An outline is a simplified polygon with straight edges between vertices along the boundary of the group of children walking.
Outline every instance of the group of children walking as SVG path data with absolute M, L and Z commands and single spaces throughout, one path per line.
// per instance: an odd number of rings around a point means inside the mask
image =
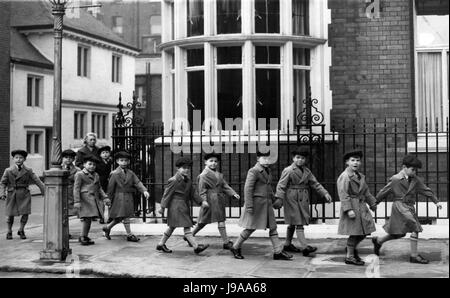
M 332 202 L 331 196 L 306 166 L 310 151 L 299 148 L 292 152 L 292 164 L 283 170 L 274 194 L 272 187 L 271 165 L 270 153 L 257 152 L 257 162 L 248 172 L 244 188 L 244 205 L 239 224 L 243 229 L 235 243 L 228 238 L 225 226 L 225 204 L 227 196 L 241 198 L 227 183 L 218 169 L 221 154 L 211 153 L 204 156 L 205 168 L 197 179 L 197 189 L 189 177 L 192 161 L 184 156 L 176 161 L 177 172 L 169 179 L 162 198 L 160 212 L 163 216 L 167 208 L 167 228 L 156 247 L 159 252 L 172 253 L 166 244 L 176 227 L 184 228 L 184 239 L 197 255 L 208 248 L 208 244 L 198 244 L 194 236 L 209 223 L 217 223 L 224 249 L 228 249 L 236 259 L 244 259 L 241 247 L 256 229 L 269 229 L 269 237 L 273 247 L 273 260 L 292 260 L 292 253 L 300 253 L 304 256 L 311 256 L 318 248 L 308 244 L 303 227 L 310 223 L 310 188 L 315 191 L 328 202 Z M 411 233 L 411 262 L 425 264 L 429 262 L 417 252 L 418 233 L 423 231 L 414 208 L 416 194 L 421 194 L 431 199 L 438 208 L 442 208 L 436 196 L 416 175 L 417 169 L 421 168 L 421 162 L 413 155 L 406 155 L 402 162 L 402 170 L 391 178 L 388 183 L 375 197 L 370 193 L 365 177 L 360 171 L 362 152 L 356 149 L 343 154 L 346 168 L 337 180 L 338 195 L 341 202 L 338 234 L 348 235 L 345 263 L 360 266 L 365 264 L 358 254 L 357 245 L 376 229 L 370 209 L 375 212 L 378 203 L 389 196 L 393 197 L 392 213 L 384 228 L 388 235 L 372 238 L 374 253 L 378 255 L 383 244 L 387 241 L 404 237 L 407 233 Z M 62 168 L 69 171 L 69 215 L 77 214 L 82 221 L 82 231 L 79 241 L 83 246 L 95 244 L 88 236 L 92 220 L 103 217 L 103 206 L 110 207 L 109 216 L 111 220 L 103 228 L 104 236 L 110 240 L 111 229 L 120 222 L 124 224 L 128 241 L 136 242 L 140 240 L 130 231 L 130 219 L 134 214 L 134 194 L 139 191 L 148 199 L 149 193 L 133 171 L 129 170 L 130 154 L 122 151 L 115 154 L 116 169 L 111 172 L 110 147 L 106 146 L 99 150 L 99 156 L 86 156 L 81 169 L 74 166 L 75 151 L 64 150 Z M 22 216 L 18 233 L 21 239 L 26 239 L 24 228 L 31 210 L 31 198 L 28 185 L 35 182 L 44 194 L 44 185 L 30 168 L 23 166 L 28 153 L 23 150 L 14 150 L 11 154 L 15 165 L 5 170 L 0 182 L 0 197 L 6 200 L 6 212 L 8 228 L 6 239 L 12 239 L 12 227 L 15 216 Z M 279 240 L 274 210 L 284 206 L 284 221 L 288 225 L 284 244 Z M 191 201 L 201 205 L 196 227 L 191 231 L 194 223 L 190 214 Z M 298 247 L 293 244 L 293 233 L 297 234 Z

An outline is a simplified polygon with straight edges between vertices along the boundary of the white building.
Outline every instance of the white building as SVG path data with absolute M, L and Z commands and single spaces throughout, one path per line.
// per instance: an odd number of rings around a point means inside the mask
M 98 144 L 111 144 L 112 126 L 112 118 L 117 109 L 119 91 L 125 99 L 131 98 L 135 83 L 135 60 L 138 50 L 130 46 L 103 24 L 84 11 L 80 10 L 74 14 L 69 12 L 64 19 L 64 29 L 62 45 L 62 144 L 63 150 L 68 148 L 79 149 L 82 145 L 82 139 L 87 132 L 96 132 L 99 138 Z M 32 60 L 44 60 L 45 68 L 42 64 L 26 65 L 13 62 L 11 68 L 11 99 L 12 105 L 11 148 L 26 148 L 30 153 L 27 163 L 39 174 L 47 167 L 49 160 L 53 106 L 53 70 L 52 62 L 54 57 L 53 20 L 50 3 L 41 2 L 12 2 L 12 25 L 14 38 L 29 46 L 28 54 L 33 53 Z

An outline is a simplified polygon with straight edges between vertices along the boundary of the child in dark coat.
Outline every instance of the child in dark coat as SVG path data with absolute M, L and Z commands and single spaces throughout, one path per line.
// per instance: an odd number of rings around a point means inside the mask
M 98 149 L 98 151 L 100 159 L 99 163 L 97 164 L 96 171 L 99 175 L 100 179 L 100 184 L 102 188 L 106 193 L 107 191 L 108 184 L 108 180 L 110 173 L 111 173 L 113 164 L 110 156 L 111 154 L 111 147 L 109 146 L 104 146 Z M 99 222 L 100 224 L 104 224 L 103 216 L 104 214 L 104 209 L 102 209 L 102 217 Z M 99 206 L 103 207 L 102 201 L 98 201 Z
M 283 203 L 285 223 L 288 224 L 284 249 L 285 251 L 294 252 L 302 252 L 303 256 L 307 256 L 311 253 L 315 252 L 317 248 L 309 245 L 305 237 L 304 230 L 304 225 L 309 225 L 310 219 L 309 186 L 331 203 L 332 198 L 327 191 L 317 180 L 310 170 L 305 165 L 306 159 L 309 155 L 309 151 L 299 148 L 292 152 L 293 162 L 290 166 L 285 168 L 282 173 L 276 189 L 275 197 L 280 198 Z M 292 243 L 293 236 L 295 231 L 297 232 L 297 238 L 300 244 L 300 248 L 295 247 Z
M 410 263 L 428 264 L 430 262 L 417 253 L 418 240 L 418 235 L 422 230 L 418 217 L 415 211 L 416 194 L 420 194 L 425 196 L 433 201 L 440 210 L 442 207 L 438 199 L 416 174 L 417 169 L 422 168 L 422 163 L 413 155 L 407 155 L 403 158 L 402 165 L 402 170 L 397 174 L 391 177 L 389 183 L 377 194 L 376 199 L 378 203 L 389 196 L 393 196 L 393 201 L 391 215 L 389 219 L 383 227 L 388 234 L 380 238 L 374 237 L 372 240 L 374 247 L 374 254 L 379 255 L 382 244 L 388 241 L 404 237 L 407 233 L 411 233 L 410 239 L 411 247 Z
M 190 215 L 190 201 L 193 200 L 204 208 L 208 208 L 209 206 L 205 197 L 201 198 L 195 190 L 189 177 L 189 172 L 193 162 L 187 157 L 181 157 L 176 162 L 177 171 L 175 175 L 168 180 L 168 184 L 165 189 L 161 202 L 161 208 L 160 213 L 164 215 L 164 209 L 167 208 L 167 222 L 168 228 L 164 233 L 156 248 L 158 250 L 167 253 L 173 252 L 165 244 L 174 231 L 178 227 L 184 227 L 184 236 L 187 242 L 194 248 L 194 252 L 197 254 L 203 251 L 209 247 L 209 245 L 197 244 L 191 232 L 191 228 L 194 224 Z
M 108 196 L 113 198 L 113 202 L 110 211 L 110 217 L 114 220 L 103 228 L 105 236 L 108 240 L 111 240 L 110 235 L 111 229 L 118 223 L 123 222 L 127 235 L 127 241 L 137 242 L 141 239 L 132 234 L 130 224 L 130 219 L 134 214 L 134 195 L 137 190 L 144 195 L 147 200 L 150 196 L 146 188 L 132 170 L 128 169 L 130 162 L 130 154 L 126 152 L 122 151 L 115 154 L 115 158 L 116 162 L 119 166 L 111 173 L 108 185 Z
M 68 200 L 68 216 L 72 216 L 77 215 L 77 211 L 74 207 L 74 193 L 73 188 L 74 190 L 75 174 L 82 169 L 80 169 L 73 164 L 76 154 L 73 150 L 67 149 L 62 152 L 62 169 L 69 171 L 68 182 L 67 192 Z M 69 234 L 69 239 L 71 239 L 73 235 Z
M 82 222 L 82 232 L 79 241 L 82 245 L 91 245 L 95 243 L 88 236 L 90 229 L 92 219 L 100 217 L 101 213 L 98 207 L 97 201 L 101 198 L 105 204 L 110 205 L 110 201 L 100 185 L 99 175 L 95 171 L 96 165 L 99 161 L 97 157 L 93 156 L 86 156 L 83 165 L 83 169 L 75 174 L 74 191 L 74 207 L 78 209 L 78 214 Z
M 244 228 L 239 237 L 231 249 L 230 249 L 236 259 L 244 259 L 241 252 L 241 246 L 250 236 L 256 229 L 264 229 L 269 228 L 269 235 L 273 248 L 273 259 L 278 260 L 289 260 L 293 257 L 282 249 L 283 247 L 278 237 L 277 226 L 273 208 L 273 204 L 276 204 L 271 184 L 271 176 L 269 166 L 271 162 L 270 153 L 262 153 L 257 151 L 257 162 L 255 166 L 249 170 L 247 176 L 244 188 L 244 193 L 245 197 L 244 208 L 245 212 L 240 216 L 239 225 Z
M 205 155 L 204 159 L 206 167 L 198 177 L 198 188 L 200 197 L 208 202 L 209 208 L 201 208 L 198 218 L 197 226 L 194 228 L 193 235 L 194 236 L 204 227 L 208 224 L 216 222 L 218 223 L 218 229 L 223 241 L 223 249 L 230 249 L 234 243 L 228 239 L 225 226 L 225 221 L 226 217 L 225 212 L 226 195 L 239 199 L 240 197 L 227 183 L 224 179 L 222 174 L 217 171 L 217 166 L 220 158 L 220 154 L 210 153 Z
M 367 235 L 369 235 L 376 230 L 373 218 L 367 206 L 368 204 L 373 212 L 376 210 L 376 200 L 370 192 L 364 176 L 358 171 L 361 165 L 362 151 L 358 150 L 353 150 L 344 154 L 344 159 L 347 167 L 337 180 L 337 186 L 339 198 L 341 202 L 340 213 L 340 217 L 338 229 L 338 234 L 345 235 L 349 235 L 347 243 L 347 254 L 345 259 L 345 263 L 354 265 L 363 266 L 365 263 L 359 256 L 356 248 L 360 242 L 364 240 Z
M 7 225 L 7 232 L 6 239 L 8 240 L 12 239 L 12 228 L 15 216 L 21 216 L 20 223 L 20 227 L 17 234 L 19 235 L 21 239 L 26 239 L 24 229 L 31 211 L 31 195 L 29 189 L 29 185 L 35 183 L 39 188 L 43 196 L 45 192 L 45 187 L 41 180 L 36 175 L 31 168 L 26 167 L 24 164 L 28 154 L 26 150 L 15 150 L 11 152 L 11 156 L 13 157 L 14 165 L 6 169 L 0 181 L 0 199 L 6 200 L 6 207 L 5 209 Z

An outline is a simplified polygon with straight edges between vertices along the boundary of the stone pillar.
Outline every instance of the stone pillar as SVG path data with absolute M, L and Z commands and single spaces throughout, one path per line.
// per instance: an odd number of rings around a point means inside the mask
M 44 218 L 43 234 L 44 248 L 40 253 L 40 260 L 46 260 L 63 261 L 71 251 L 69 247 L 68 211 L 68 199 L 67 195 L 68 187 L 68 180 L 69 172 L 61 169 L 51 169 L 44 172 L 45 179 Z

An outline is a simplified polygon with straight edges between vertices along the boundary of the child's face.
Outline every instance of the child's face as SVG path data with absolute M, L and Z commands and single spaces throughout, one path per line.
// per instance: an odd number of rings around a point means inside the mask
M 186 166 L 185 166 L 178 168 L 178 172 L 182 175 L 187 177 L 189 174 L 190 167 Z
M 62 158 L 62 161 L 64 165 L 70 165 L 72 164 L 74 160 L 73 157 L 66 156 Z
M 205 161 L 205 164 L 209 169 L 214 170 L 217 168 L 218 164 L 218 159 L 216 157 L 213 157 L 209 158 L 209 159 Z
M 359 157 L 351 157 L 346 161 L 346 165 L 351 169 L 354 171 L 355 171 L 359 170 L 361 163 L 361 161 Z
M 271 156 L 261 156 L 257 158 L 257 160 L 261 166 L 266 167 L 267 167 L 271 164 L 270 157 Z
M 403 168 L 405 173 L 408 177 L 414 177 L 416 176 L 417 168 L 413 167 L 408 167 L 404 165 L 403 164 Z
M 92 161 L 86 161 L 83 166 L 85 166 L 83 167 L 87 169 L 86 170 L 90 172 L 94 172 L 96 168 L 96 163 Z
M 100 154 L 101 158 L 106 160 L 107 159 L 110 157 L 110 152 L 108 151 L 102 151 Z
M 119 166 L 123 168 L 129 167 L 128 166 L 130 162 L 131 161 L 127 158 L 118 158 L 116 161 Z
M 14 154 L 13 160 L 16 165 L 22 165 L 26 159 L 24 156 L 17 154 L 15 156 Z
M 304 166 L 306 162 L 306 157 L 299 155 L 295 155 L 293 158 L 293 160 L 296 165 L 296 166 L 301 167 L 299 166 Z

